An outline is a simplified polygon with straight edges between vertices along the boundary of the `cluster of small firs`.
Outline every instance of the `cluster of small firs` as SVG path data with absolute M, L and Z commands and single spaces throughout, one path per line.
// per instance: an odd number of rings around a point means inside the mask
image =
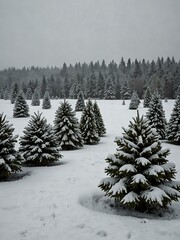
M 161 139 L 166 139 L 173 143 L 180 144 L 180 94 L 178 94 L 169 122 L 166 121 L 161 98 L 158 93 L 153 93 L 149 102 L 144 96 L 144 106 L 149 108 L 145 117 L 140 117 L 137 110 L 137 117 L 130 121 L 129 128 L 124 130 L 122 137 L 117 137 L 115 141 L 118 147 L 116 153 L 108 155 L 106 161 L 108 165 L 104 171 L 108 176 L 100 181 L 99 187 L 110 197 L 114 199 L 121 206 L 140 211 L 146 211 L 165 208 L 174 201 L 177 201 L 180 196 L 180 182 L 174 181 L 176 173 L 175 165 L 167 160 L 170 150 L 168 149 L 162 149 Z M 18 151 L 14 150 L 17 136 L 13 136 L 13 129 L 1 113 L 0 117 L 0 175 L 1 179 L 7 179 L 11 173 L 21 171 L 21 164 L 45 166 L 53 163 L 62 157 L 60 150 L 70 150 L 82 148 L 84 144 L 96 144 L 100 141 L 100 137 L 104 135 L 106 131 L 100 110 L 96 101 L 93 103 L 90 99 L 84 104 L 83 94 L 80 92 L 75 108 L 76 111 L 82 111 L 80 123 L 75 116 L 75 112 L 67 101 L 61 102 L 59 107 L 55 113 L 54 126 L 49 125 L 46 120 L 39 112 L 32 115 L 27 126 L 23 131 L 24 135 L 20 137 L 19 142 L 20 146 Z M 139 104 L 140 100 L 135 97 Z M 20 109 L 23 109 L 21 105 Z

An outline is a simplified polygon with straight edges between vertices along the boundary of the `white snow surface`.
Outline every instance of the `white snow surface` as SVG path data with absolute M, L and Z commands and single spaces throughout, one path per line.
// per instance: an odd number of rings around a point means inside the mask
M 173 203 L 170 209 L 161 216 L 140 213 L 119 209 L 113 207 L 114 201 L 106 196 L 98 187 L 100 181 L 107 176 L 104 171 L 107 166 L 105 160 L 109 154 L 115 154 L 117 146 L 114 142 L 116 136 L 122 136 L 122 127 L 127 128 L 130 120 L 136 116 L 136 111 L 129 110 L 129 102 L 127 99 L 125 105 L 122 105 L 122 100 L 97 100 L 107 131 L 106 136 L 101 138 L 101 141 L 96 145 L 86 145 L 81 149 L 74 151 L 63 151 L 60 153 L 64 156 L 60 161 L 60 165 L 48 167 L 39 167 L 23 168 L 23 173 L 29 173 L 21 179 L 14 181 L 4 182 L 0 182 L 0 240 L 66 240 L 98 240 L 103 238 L 109 240 L 124 240 L 128 239 L 137 240 L 141 239 L 148 240 L 156 239 L 161 240 L 180 240 L 180 202 Z M 24 127 L 26 126 L 30 118 L 13 118 L 13 104 L 8 100 L 0 100 L 0 111 L 7 115 L 7 120 L 12 124 L 15 129 L 14 134 L 22 136 Z M 30 108 L 31 115 L 39 110 L 47 119 L 48 123 L 53 124 L 55 113 L 61 100 L 51 100 L 52 105 L 51 109 L 42 109 L 42 99 L 40 106 L 31 106 L 31 101 L 27 101 Z M 180 167 L 179 154 L 180 146 L 170 144 L 163 142 L 163 148 L 170 148 L 171 154 L 167 157 L 170 161 L 175 163 L 177 172 L 176 178 L 180 181 Z M 174 100 L 168 100 L 168 102 L 163 101 L 163 105 L 168 121 L 174 104 Z M 140 115 L 145 114 L 148 108 L 143 108 L 143 100 L 139 107 Z M 74 109 L 76 100 L 69 100 Z M 78 119 L 80 119 L 81 112 L 77 112 Z M 129 199 L 133 196 L 132 200 L 135 196 L 132 193 Z M 18 149 L 18 142 L 15 147 Z

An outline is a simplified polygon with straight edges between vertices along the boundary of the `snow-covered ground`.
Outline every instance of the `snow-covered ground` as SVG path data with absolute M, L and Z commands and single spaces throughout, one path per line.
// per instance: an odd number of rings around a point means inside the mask
M 129 101 L 126 101 L 126 105 L 122 105 L 122 100 L 97 100 L 102 114 L 107 131 L 107 135 L 101 139 L 100 143 L 92 146 L 86 145 L 81 150 L 69 151 L 62 151 L 63 157 L 58 165 L 50 167 L 39 167 L 23 168 L 24 173 L 29 173 L 21 179 L 16 181 L 4 182 L 0 182 L 0 240 L 20 240 L 24 239 L 29 240 L 96 240 L 104 238 L 110 240 L 140 239 L 149 240 L 180 240 L 180 202 L 172 204 L 173 212 L 169 211 L 162 216 L 152 216 L 134 213 L 123 210 L 116 211 L 113 207 L 113 202 L 108 199 L 98 187 L 99 182 L 105 175 L 104 170 L 106 165 L 105 160 L 108 154 L 116 152 L 116 145 L 114 141 L 116 136 L 120 136 L 122 132 L 122 126 L 127 127 L 129 122 L 136 114 L 136 110 L 129 110 Z M 0 100 L 0 111 L 7 115 L 7 120 L 12 123 L 15 129 L 14 134 L 22 135 L 24 127 L 28 124 L 29 118 L 16 119 L 12 117 L 13 113 L 13 105 L 8 101 Z M 42 106 L 36 107 L 30 106 L 31 101 L 28 101 L 31 115 L 39 110 L 47 118 L 48 122 L 53 124 L 55 113 L 59 105 L 60 100 L 51 100 L 52 108 L 48 110 L 42 110 Z M 180 146 L 163 143 L 163 148 L 167 147 L 171 149 L 171 154 L 168 159 L 176 164 L 177 174 L 177 179 L 180 180 Z M 174 104 L 174 99 L 163 103 L 168 121 Z M 139 108 L 140 115 L 144 114 L 148 109 L 142 108 L 142 102 Z M 69 100 L 74 108 L 76 100 Z M 76 117 L 80 118 L 82 112 L 78 112 Z

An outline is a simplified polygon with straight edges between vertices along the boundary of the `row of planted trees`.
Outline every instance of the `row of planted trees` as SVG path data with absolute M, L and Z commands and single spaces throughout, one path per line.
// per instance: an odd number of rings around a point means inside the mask
M 96 102 L 93 104 L 91 100 L 88 100 L 86 106 L 85 106 L 79 123 L 71 106 L 67 101 L 61 103 L 55 114 L 54 126 L 49 125 L 46 119 L 42 117 L 42 113 L 35 113 L 31 117 L 28 124 L 23 131 L 24 135 L 20 137 L 19 144 L 20 144 L 19 151 L 14 150 L 17 136 L 13 136 L 14 129 L 6 120 L 2 113 L 0 117 L 0 179 L 7 179 L 11 173 L 20 171 L 21 167 L 21 163 L 32 165 L 45 166 L 53 163 L 61 158 L 60 150 L 70 150 L 82 148 L 84 144 L 95 144 L 100 141 L 100 137 L 106 133 L 106 131 L 100 110 Z

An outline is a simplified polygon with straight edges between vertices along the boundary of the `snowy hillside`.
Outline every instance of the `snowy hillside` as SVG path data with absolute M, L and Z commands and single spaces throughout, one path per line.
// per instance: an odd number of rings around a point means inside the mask
M 96 145 L 85 145 L 82 149 L 71 151 L 61 151 L 63 157 L 56 166 L 48 167 L 39 167 L 23 168 L 24 177 L 20 180 L 7 182 L 0 182 L 0 240 L 59 240 L 96 240 L 104 238 L 110 240 L 120 240 L 130 239 L 137 240 L 141 239 L 148 240 L 176 240 L 180 239 L 180 202 L 172 204 L 171 208 L 163 216 L 142 214 L 123 210 L 115 210 L 113 207 L 113 201 L 106 197 L 98 187 L 99 182 L 105 175 L 104 170 L 106 166 L 105 159 L 108 154 L 113 154 L 116 150 L 115 137 L 121 135 L 122 131 L 122 126 L 126 128 L 133 116 L 136 116 L 136 110 L 129 110 L 129 100 L 122 106 L 122 100 L 98 100 L 97 102 L 101 111 L 107 131 L 106 136 L 101 138 L 101 141 Z M 9 122 L 13 124 L 15 130 L 14 134 L 22 136 L 24 127 L 28 124 L 29 118 L 13 118 L 13 104 L 8 100 L 0 100 L 0 112 L 5 114 Z M 31 101 L 27 101 L 29 105 L 31 114 L 39 110 L 47 119 L 48 123 L 53 124 L 55 113 L 59 105 L 60 100 L 51 100 L 52 109 L 42 109 L 42 99 L 41 106 L 31 106 Z M 177 174 L 177 180 L 180 180 L 180 162 L 179 158 L 180 150 L 180 146 L 169 144 L 163 142 L 163 148 L 170 147 L 171 153 L 168 159 L 176 164 Z M 168 102 L 163 101 L 163 105 L 166 115 L 168 121 L 174 104 L 174 100 L 168 100 Z M 145 114 L 148 108 L 143 108 L 141 103 L 139 107 L 140 115 Z M 74 109 L 76 100 L 69 100 Z M 77 116 L 80 120 L 81 112 L 77 112 Z M 17 150 L 19 146 L 17 142 L 16 146 Z

